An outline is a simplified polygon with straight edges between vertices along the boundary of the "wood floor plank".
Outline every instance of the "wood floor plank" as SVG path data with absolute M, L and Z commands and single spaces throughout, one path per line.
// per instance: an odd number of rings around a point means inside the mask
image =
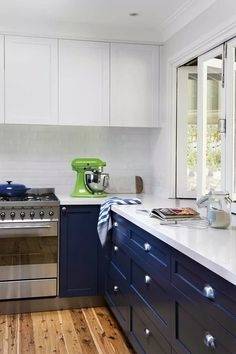
M 86 309 L 82 309 L 82 311 L 84 315 L 89 328 L 94 341 L 96 347 L 99 353 L 104 354 L 102 353 L 107 353 L 111 354 L 115 353 L 115 349 L 112 343 L 106 336 L 106 334 L 100 322 L 94 309 L 92 308 L 88 308 Z
M 70 312 L 70 310 L 63 310 L 58 312 L 61 328 L 65 343 L 65 346 L 68 354 L 83 354 L 82 348 L 80 342 L 73 324 L 72 318 Z
M 117 324 L 114 318 L 111 314 L 107 308 L 101 307 L 99 307 L 94 309 L 95 312 L 99 320 L 99 321 L 105 332 L 106 337 L 110 339 L 116 353 L 128 354 L 133 353 L 132 349 L 129 347 L 123 335 L 119 329 Z
M 19 329 L 19 315 L 9 315 L 11 316 L 7 316 L 7 330 L 6 335 L 7 349 L 7 353 L 15 354 L 19 353 Z
M 19 328 L 20 326 L 19 332 L 20 336 L 19 341 L 20 341 L 19 346 L 20 354 L 28 353 L 33 354 L 35 354 L 35 344 L 34 339 L 33 324 L 31 316 L 31 314 L 20 314 L 19 317 Z
M 47 325 L 48 332 L 46 336 L 47 336 L 49 347 L 50 353 L 58 353 L 63 354 L 67 353 L 65 342 L 60 323 L 59 315 L 57 311 L 49 311 L 44 313 L 44 317 Z
M 76 309 L 70 311 L 74 326 L 78 337 L 81 344 L 81 349 L 82 347 L 83 354 L 97 354 L 98 352 L 94 343 L 93 338 L 91 334 L 88 326 L 86 322 L 85 318 L 81 309 Z
M 6 317 L 5 315 L 1 315 L 0 318 L 0 353 L 3 353 L 4 351 L 4 346 L 6 337 L 5 334 L 7 326 L 6 323 Z
M 48 331 L 47 326 L 45 318 L 44 320 L 43 312 L 39 312 L 37 313 L 32 313 L 31 315 L 33 326 L 35 349 L 36 354 L 45 354 L 49 353 L 47 340 L 46 342 L 45 337 L 46 336 L 47 336 Z

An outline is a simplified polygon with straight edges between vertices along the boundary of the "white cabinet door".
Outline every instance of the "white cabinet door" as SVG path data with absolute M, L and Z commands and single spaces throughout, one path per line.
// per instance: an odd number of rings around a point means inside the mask
M 140 127 L 154 127 L 158 126 L 157 116 L 158 106 L 158 84 L 159 62 L 159 49 L 157 46 L 133 44 L 121 44 L 115 43 L 111 45 L 111 126 L 117 126 Z
M 109 124 L 109 44 L 83 41 L 69 40 L 61 40 L 59 43 L 59 108 L 59 120 L 60 124 L 77 125 L 103 125 L 105 126 Z
M 4 36 L 0 36 L 0 123 L 4 123 Z
M 56 124 L 58 121 L 58 71 L 57 40 L 51 39 L 24 37 L 20 37 L 6 36 L 5 41 L 5 122 L 19 124 Z

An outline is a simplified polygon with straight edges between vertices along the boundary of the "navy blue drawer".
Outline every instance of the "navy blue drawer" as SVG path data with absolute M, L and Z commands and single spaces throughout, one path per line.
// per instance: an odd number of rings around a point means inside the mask
M 206 313 L 211 316 L 229 331 L 236 337 L 236 287 L 219 277 L 202 266 L 186 257 L 181 254 L 176 253 L 172 259 L 172 284 L 198 305 Z
M 143 230 L 125 219 L 117 214 L 113 213 L 113 225 L 112 238 L 117 241 L 123 244 L 130 256 L 138 256 L 142 262 L 150 264 L 153 268 L 157 274 L 169 279 L 170 279 L 170 247 L 164 243 Z
M 117 319 L 124 331 L 129 331 L 130 325 L 130 310 L 128 298 L 129 298 L 129 288 L 126 280 L 115 266 L 111 262 L 108 267 L 108 272 L 106 280 L 106 285 L 105 296 L 108 303 L 111 309 L 114 313 Z
M 191 301 L 181 293 L 175 290 L 175 300 L 173 304 L 173 332 L 174 336 L 173 340 L 173 344 L 177 353 L 185 354 L 208 354 L 213 352 L 217 354 L 231 354 L 235 353 L 236 343 L 236 339 L 226 330 L 210 317 L 203 313 L 203 317 L 198 315 L 203 312 L 200 306 L 195 307 Z
M 163 279 L 156 277 L 154 273 L 150 270 L 145 269 L 139 264 L 132 260 L 131 265 L 131 286 L 136 293 L 144 299 L 152 310 L 155 316 L 155 321 L 158 327 L 167 337 L 170 335 L 171 317 L 171 307 L 170 286 L 168 282 Z
M 131 335 L 133 342 L 136 342 L 135 348 L 139 353 L 156 354 L 158 353 L 163 354 L 171 354 L 171 346 L 167 341 L 161 334 L 155 325 L 145 313 L 143 313 L 142 309 L 137 306 L 132 307 Z
M 117 267 L 122 274 L 127 280 L 129 279 L 130 261 L 130 260 L 122 245 L 118 242 L 112 242 L 111 249 L 111 260 L 113 264 Z

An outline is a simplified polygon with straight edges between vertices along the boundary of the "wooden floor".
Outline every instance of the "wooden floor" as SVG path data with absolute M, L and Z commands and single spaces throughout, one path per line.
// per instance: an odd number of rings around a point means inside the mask
M 25 353 L 35 354 L 40 353 L 50 353 L 85 354 L 89 353 L 110 354 L 116 353 L 123 354 L 134 353 L 125 340 L 123 335 L 117 325 L 116 321 L 107 308 L 103 307 L 93 308 L 69 310 L 31 313 L 27 314 L 9 315 L 0 315 L 0 353 L 16 353 L 20 354 Z

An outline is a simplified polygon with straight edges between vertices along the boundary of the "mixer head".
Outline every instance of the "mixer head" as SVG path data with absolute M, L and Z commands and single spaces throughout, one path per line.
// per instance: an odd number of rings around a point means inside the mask
M 88 171 L 97 170 L 106 166 L 106 162 L 103 161 L 97 158 L 89 158 L 83 157 L 85 158 L 77 158 L 72 161 L 71 165 L 73 170 L 79 172 Z

